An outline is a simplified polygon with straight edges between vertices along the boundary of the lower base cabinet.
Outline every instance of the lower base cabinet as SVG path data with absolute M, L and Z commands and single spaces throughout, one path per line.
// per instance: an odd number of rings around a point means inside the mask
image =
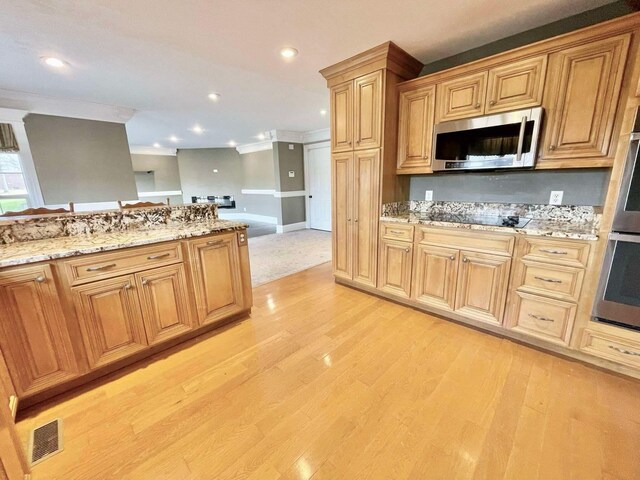
M 444 310 L 453 311 L 455 307 L 455 298 L 458 272 L 459 256 L 459 250 L 434 246 L 417 244 L 416 251 L 415 272 L 413 286 L 413 299 L 420 303 Z
M 381 239 L 379 283 L 379 288 L 384 291 L 405 298 L 410 298 L 411 292 L 411 279 L 413 256 L 413 245 L 407 242 L 396 241 Z

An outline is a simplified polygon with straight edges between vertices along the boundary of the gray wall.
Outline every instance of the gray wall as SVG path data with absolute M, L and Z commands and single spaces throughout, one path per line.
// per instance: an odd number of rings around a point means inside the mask
M 304 178 L 304 160 L 303 145 L 298 143 L 282 142 L 274 142 L 273 147 L 276 190 L 284 192 L 291 191 L 300 191 L 305 189 Z M 303 222 L 306 220 L 306 213 L 305 196 L 298 197 L 289 197 L 281 199 L 282 224 L 285 225 Z M 294 171 L 296 175 L 292 178 L 288 176 L 289 171 Z M 293 145 L 293 149 L 289 148 Z
M 35 114 L 30 114 L 25 117 L 25 127 L 28 139 L 45 204 L 61 204 L 69 202 L 83 203 L 138 199 L 126 130 L 123 124 Z
M 262 151 L 254 152 L 240 155 L 243 167 L 244 185 L 244 189 L 275 189 L 274 155 L 272 150 L 264 150 Z
M 166 155 L 148 155 L 132 154 L 131 156 L 133 169 L 137 178 L 147 182 L 138 186 L 146 188 L 151 188 L 151 190 L 138 190 L 141 191 L 173 191 L 181 189 L 181 183 L 177 157 Z M 153 172 L 149 176 L 145 173 L 149 171 Z M 153 181 L 151 182 L 148 177 L 152 177 Z
M 410 181 L 410 200 L 424 200 L 426 190 L 433 190 L 433 200 L 450 201 L 518 203 L 548 204 L 551 190 L 564 190 L 563 204 L 572 205 L 603 205 L 609 178 L 609 169 L 592 169 L 588 170 L 574 170 L 502 172 L 473 172 L 436 174 L 412 177 Z
M 515 48 L 526 45 L 592 25 L 637 11 L 639 2 L 635 1 L 618 1 L 533 29 L 481 46 L 477 48 L 435 61 L 424 66 L 421 75 L 425 75 L 450 68 L 483 58 Z

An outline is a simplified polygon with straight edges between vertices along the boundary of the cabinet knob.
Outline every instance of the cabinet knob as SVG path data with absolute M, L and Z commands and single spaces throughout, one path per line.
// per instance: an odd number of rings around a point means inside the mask
M 406 247 L 405 250 L 405 252 L 408 252 L 406 253 L 410 252 L 410 247 Z
M 496 104 L 496 101 L 495 100 L 491 100 L 489 103 L 491 106 L 492 104 L 492 106 Z
M 476 109 L 478 109 L 482 106 L 481 105 L 480 103 L 476 103 L 475 106 Z
M 144 286 L 149 284 L 151 282 L 147 279 L 143 279 L 141 283 Z
M 455 255 L 452 255 L 448 258 L 453 261 L 454 260 L 456 259 Z
M 549 147 L 549 151 L 550 150 L 552 151 L 556 149 L 556 146 L 554 145 L 550 145 Z
M 47 280 L 46 279 L 44 276 L 40 275 L 35 278 L 35 281 L 39 283 L 43 283 Z
M 350 222 L 352 220 L 349 218 L 347 218 L 347 222 Z
M 122 287 L 126 290 L 128 290 L 132 288 L 132 285 L 129 283 L 126 284 Z
M 468 261 L 468 258 L 467 257 L 463 257 L 462 261 L 465 263 L 469 262 Z
M 358 221 L 358 219 L 355 219 L 354 222 L 357 223 Z

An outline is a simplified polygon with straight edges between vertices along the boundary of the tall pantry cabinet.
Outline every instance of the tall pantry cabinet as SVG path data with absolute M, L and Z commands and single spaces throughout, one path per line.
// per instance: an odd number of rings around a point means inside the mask
M 382 203 L 408 198 L 408 180 L 396 177 L 396 167 L 398 100 L 396 85 L 400 82 L 414 78 L 419 74 L 422 64 L 390 41 L 321 71 L 330 89 L 332 169 L 332 196 L 333 272 L 337 279 L 375 288 L 377 284 L 378 226 Z

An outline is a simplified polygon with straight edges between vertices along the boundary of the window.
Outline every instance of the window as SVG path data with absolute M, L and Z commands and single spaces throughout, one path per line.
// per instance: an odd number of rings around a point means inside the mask
M 0 153 L 0 214 L 9 211 L 17 211 L 25 209 L 29 207 L 29 195 L 27 190 L 25 177 L 20 158 L 19 153 Z

